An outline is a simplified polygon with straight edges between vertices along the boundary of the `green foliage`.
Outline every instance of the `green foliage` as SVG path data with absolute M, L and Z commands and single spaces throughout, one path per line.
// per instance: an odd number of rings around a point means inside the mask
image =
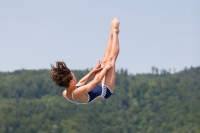
M 163 69 L 159 75 L 157 68 L 153 67 L 152 70 L 152 74 L 145 74 L 129 75 L 127 70 L 122 69 L 117 72 L 116 81 L 116 89 L 112 97 L 104 101 L 86 105 L 78 105 L 71 104 L 61 97 L 63 89 L 55 86 L 50 80 L 50 74 L 49 70 L 20 70 L 12 72 L 0 72 L 0 133 L 100 133 L 98 132 L 107 133 L 190 133 L 200 133 L 200 103 L 200 67 L 194 68 L 186 69 L 178 73 L 171 74 Z M 84 76 L 89 70 L 82 71 L 80 70 L 73 70 L 74 73 L 77 78 L 77 80 Z

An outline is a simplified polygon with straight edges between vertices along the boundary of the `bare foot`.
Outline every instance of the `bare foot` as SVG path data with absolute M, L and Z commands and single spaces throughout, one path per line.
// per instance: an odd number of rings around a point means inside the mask
M 119 25 L 120 21 L 116 18 L 113 18 L 111 22 L 111 29 L 112 33 L 117 33 L 118 35 L 119 31 Z

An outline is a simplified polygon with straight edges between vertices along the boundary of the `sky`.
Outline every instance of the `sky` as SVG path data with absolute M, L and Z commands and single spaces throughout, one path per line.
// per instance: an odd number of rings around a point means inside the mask
M 93 68 L 103 57 L 110 30 L 110 23 L 113 17 L 117 17 L 120 21 L 120 31 L 119 35 L 120 47 L 120 52 L 116 64 L 116 69 L 127 69 L 129 73 L 135 74 L 138 73 L 150 73 L 153 66 L 159 69 L 180 71 L 187 67 L 187 68 L 200 66 L 200 0 L 169 0 L 165 1 L 155 0 L 145 0 L 141 1 L 137 0 L 118 1 L 110 0 L 97 1 L 91 0 L 36 0 L 32 1 L 22 0 L 18 1 L 12 0 L 0 0 L 0 71 L 7 72 L 24 69 L 50 69 L 50 64 L 54 64 L 58 60 L 64 61 L 69 68 L 73 70 L 84 70 L 88 68 Z

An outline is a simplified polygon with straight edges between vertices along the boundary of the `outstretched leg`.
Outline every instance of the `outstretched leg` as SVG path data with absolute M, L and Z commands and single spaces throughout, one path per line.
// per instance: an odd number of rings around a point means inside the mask
M 101 65 L 103 68 L 106 63 L 110 55 L 112 46 L 113 30 L 113 19 L 111 22 L 111 26 L 110 33 L 108 41 L 104 55 L 104 56 L 101 62 Z
M 101 61 L 105 64 L 102 65 L 104 65 L 109 62 L 110 64 L 111 62 L 112 67 L 108 70 L 105 76 L 102 81 L 103 84 L 109 87 L 112 92 L 114 91 L 115 85 L 115 64 L 117 57 L 119 53 L 119 42 L 118 38 L 119 28 L 119 20 L 116 18 L 115 17 L 112 21 L 112 26 L 111 30 L 112 30 L 111 44 L 109 46 L 110 50 L 107 56 L 104 56 L 103 60 Z

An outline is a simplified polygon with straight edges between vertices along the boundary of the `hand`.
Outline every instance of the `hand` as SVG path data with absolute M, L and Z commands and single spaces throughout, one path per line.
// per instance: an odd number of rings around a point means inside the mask
M 104 68 L 101 68 L 101 65 L 100 60 L 99 60 L 97 65 L 93 68 L 93 72 L 96 73 L 102 70 Z
M 112 66 L 113 65 L 109 62 L 107 62 L 104 68 L 108 71 Z
M 98 61 L 98 63 L 94 68 L 94 69 L 99 68 L 101 67 L 101 63 L 99 59 Z

